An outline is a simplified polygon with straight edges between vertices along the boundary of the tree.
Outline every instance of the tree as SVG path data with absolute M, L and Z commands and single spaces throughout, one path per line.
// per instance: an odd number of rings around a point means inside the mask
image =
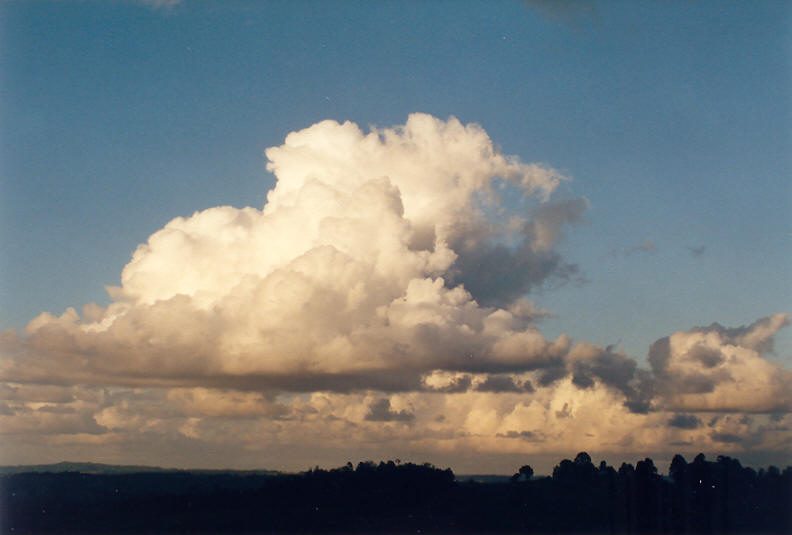
M 575 464 L 580 465 L 592 464 L 591 458 L 587 452 L 582 452 L 578 453 L 574 460 Z
M 534 474 L 534 472 L 533 468 L 529 465 L 523 465 L 519 470 L 519 474 L 520 474 L 524 477 L 526 481 L 530 481 Z
M 681 485 L 685 476 L 687 468 L 687 463 L 683 456 L 677 453 L 673 458 L 670 467 L 669 472 L 671 476 L 677 484 Z

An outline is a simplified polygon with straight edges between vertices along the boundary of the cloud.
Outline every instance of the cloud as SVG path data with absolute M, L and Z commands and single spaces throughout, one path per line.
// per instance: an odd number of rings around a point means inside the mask
M 496 436 L 500 438 L 516 438 L 532 442 L 540 442 L 544 440 L 540 433 L 536 433 L 532 431 L 525 430 L 521 431 L 510 430 L 505 433 L 498 433 Z
M 520 243 L 512 247 L 493 239 L 493 234 L 474 231 L 452 241 L 452 247 L 457 254 L 457 259 L 451 272 L 450 282 L 463 284 L 483 305 L 503 306 L 526 294 L 534 287 L 552 278 L 562 281 L 568 280 L 578 273 L 578 266 L 563 262 L 560 256 L 552 250 L 565 225 L 577 223 L 588 205 L 582 198 L 541 206 L 535 211 L 531 219 L 523 223 L 518 232 Z
M 732 328 L 726 328 L 715 322 L 707 327 L 696 328 L 692 331 L 701 333 L 716 332 L 724 343 L 745 347 L 756 351 L 760 354 L 765 354 L 773 351 L 773 337 L 778 330 L 790 324 L 786 314 L 777 314 L 769 317 L 762 318 L 747 326 Z
M 608 252 L 603 258 L 624 256 L 622 257 L 627 257 L 637 253 L 655 253 L 658 249 L 651 240 L 646 240 L 643 244 L 637 245 L 620 249 L 614 249 Z
M 701 426 L 701 422 L 696 416 L 687 414 L 676 414 L 668 421 L 668 425 L 672 427 L 683 429 L 695 429 Z
M 370 410 L 365 419 L 370 421 L 385 422 L 395 421 L 408 422 L 414 420 L 414 415 L 405 410 L 397 411 L 391 409 L 390 399 L 384 398 L 373 403 L 369 408 Z
M 714 432 L 710 434 L 712 438 L 715 442 L 734 443 L 739 443 L 743 441 L 743 437 L 734 434 L 728 433 L 724 433 Z
M 630 386 L 636 375 L 637 364 L 635 360 L 621 353 L 614 351 L 613 346 L 609 346 L 604 349 L 584 342 L 576 346 L 570 355 L 571 368 L 573 375 L 573 382 L 584 389 L 594 385 L 594 378 L 598 379 L 604 384 L 615 388 L 623 392 L 627 392 L 631 390 Z
M 715 323 L 707 327 L 698 327 L 686 332 L 678 332 L 657 341 L 650 346 L 649 359 L 652 370 L 658 403 L 666 408 L 676 410 L 766 412 L 792 410 L 792 372 L 764 358 L 763 354 L 772 350 L 773 335 L 789 323 L 785 314 L 778 314 L 758 320 L 747 327 L 727 328 Z
M 598 9 L 595 3 L 584 0 L 524 0 L 525 5 L 534 10 L 549 18 L 571 26 L 576 29 L 588 26 L 595 22 L 599 22 L 599 14 Z
M 516 210 L 502 203 L 498 189 L 506 186 L 534 202 L 546 200 L 564 177 L 554 170 L 500 154 L 481 127 L 414 113 L 403 126 L 362 132 L 355 124 L 325 121 L 287 136 L 284 145 L 267 149 L 268 167 L 278 178 L 263 210 L 221 206 L 173 220 L 138 247 L 121 273 L 121 287 L 109 289 L 114 301 L 105 309 L 90 304 L 81 316 L 71 308 L 58 317 L 45 313 L 31 321 L 23 333 L 8 332 L 3 335 L 3 375 L 10 380 L 35 382 L 290 390 L 294 391 L 376 389 L 393 391 L 419 389 L 421 376 L 434 370 L 500 373 L 541 368 L 555 364 L 569 347 L 566 337 L 548 342 L 531 323 L 538 313 L 523 297 L 533 286 L 554 275 L 565 276 L 570 269 L 552 249 L 564 226 L 578 219 L 586 203 L 581 199 Z
M 283 469 L 391 454 L 403 458 L 468 460 L 481 453 L 502 459 L 579 450 L 622 452 L 655 449 L 658 444 L 689 444 L 691 449 L 762 447 L 764 451 L 787 451 L 792 427 L 792 373 L 767 359 L 775 333 L 789 323 L 782 313 L 736 328 L 712 325 L 669 334 L 649 346 L 649 368 L 613 347 L 572 340 L 567 334 L 545 339 L 535 324 L 549 314 L 526 299 L 536 287 L 576 275 L 577 267 L 564 261 L 555 248 L 566 230 L 580 220 L 588 203 L 583 199 L 556 200 L 552 193 L 565 178 L 554 170 L 501 154 L 481 127 L 414 113 L 404 125 L 364 132 L 355 124 L 324 121 L 288 135 L 282 145 L 267 150 L 268 166 L 278 180 L 263 209 L 220 206 L 170 221 L 135 250 L 107 307 L 95 305 L 37 316 L 21 331 L 0 332 L 0 429 L 4 442 L 3 455 L 17 462 L 51 457 L 54 444 L 60 457 L 92 455 L 98 461 L 161 464 L 261 465 L 263 459 L 277 459 Z
M 522 382 L 516 382 L 511 376 L 491 375 L 476 385 L 476 390 L 483 392 L 524 392 L 529 393 L 534 391 L 534 387 L 529 380 Z
M 182 3 L 184 0 L 136 0 L 140 3 L 151 7 L 157 9 L 167 9 L 172 8 Z

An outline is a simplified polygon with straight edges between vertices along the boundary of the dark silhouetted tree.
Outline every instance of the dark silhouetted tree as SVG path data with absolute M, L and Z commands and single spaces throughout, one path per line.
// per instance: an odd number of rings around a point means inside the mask
M 534 472 L 533 468 L 529 465 L 524 465 L 519 469 L 519 473 L 523 476 L 526 481 L 530 481 L 532 479 Z

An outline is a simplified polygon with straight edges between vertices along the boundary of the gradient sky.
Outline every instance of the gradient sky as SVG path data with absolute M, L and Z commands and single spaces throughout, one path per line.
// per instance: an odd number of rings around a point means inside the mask
M 263 208 L 277 177 L 267 170 L 266 148 L 282 146 L 287 135 L 327 119 L 383 128 L 404 124 L 413 112 L 480 125 L 501 153 L 556 169 L 567 178 L 553 192 L 554 202 L 584 199 L 589 203 L 579 220 L 565 225 L 552 250 L 575 269 L 532 282 L 526 298 L 554 316 L 532 320 L 547 341 L 564 335 L 618 353 L 648 369 L 648 347 L 658 339 L 714 323 L 736 328 L 792 309 L 792 185 L 792 30 L 792 6 L 784 2 L 233 2 L 153 1 L 5 2 L 0 5 L 0 172 L 0 327 L 16 334 L 44 310 L 58 317 L 69 307 L 112 303 L 104 286 L 121 286 L 121 273 L 136 248 L 175 217 L 219 206 Z M 218 466 L 224 446 L 193 431 L 182 432 L 184 458 L 176 457 L 170 445 L 136 457 L 121 447 L 100 460 Z M 8 463 L 59 460 L 76 446 L 44 422 L 35 433 L 23 425 L 2 455 Z M 369 455 L 418 452 L 434 460 L 473 469 L 475 452 L 491 451 L 480 444 L 452 451 L 423 446 L 388 449 L 385 437 L 370 439 Z M 789 435 L 760 443 L 755 429 L 772 425 L 761 421 L 748 431 L 754 442 L 738 441 L 735 429 L 717 429 L 722 445 L 743 456 L 754 447 L 767 459 L 788 459 Z M 792 369 L 792 329 L 777 326 L 774 347 L 743 341 L 730 344 Z M 238 463 L 279 468 L 348 460 L 338 451 L 319 456 L 309 450 L 284 462 L 271 451 Z M 398 437 L 401 424 L 416 432 L 421 415 L 414 422 L 383 405 L 375 387 L 369 394 L 370 422 L 381 408 Z M 90 390 L 136 386 L 122 381 L 76 379 L 53 371 L 53 385 L 91 384 Z M 42 353 L 20 333 L 25 350 L 4 349 L 15 366 Z M 493 460 L 481 468 L 502 472 L 517 455 L 492 447 Z M 748 406 L 717 413 L 787 415 L 789 408 Z M 21 372 L 4 376 L 11 390 L 43 382 Z M 114 428 L 94 412 L 92 434 Z M 601 446 L 602 455 L 616 458 L 634 450 Z M 43 434 L 50 442 L 34 451 L 25 446 Z M 14 394 L 14 403 L 50 403 Z M 300 400 L 322 390 L 316 386 L 298 391 Z M 504 210 L 520 209 L 507 194 Z M 671 415 L 694 409 L 669 405 Z M 95 406 L 105 411 L 114 405 L 105 399 Z M 658 453 L 671 451 L 669 444 L 657 444 Z M 21 405 L 4 405 L 12 415 Z

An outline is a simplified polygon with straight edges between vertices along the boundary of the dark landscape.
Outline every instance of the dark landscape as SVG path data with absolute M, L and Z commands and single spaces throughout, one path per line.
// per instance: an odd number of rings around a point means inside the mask
M 120 466 L 60 463 L 47 472 L 6 470 L 1 478 L 2 533 L 493 533 L 789 533 L 792 528 L 792 467 L 746 468 L 736 459 L 720 455 L 712 462 L 700 454 L 690 463 L 677 454 L 665 477 L 649 458 L 615 468 L 603 462 L 597 467 L 583 451 L 572 460 L 563 459 L 548 477 L 534 477 L 532 468 L 524 464 L 511 478 L 455 477 L 452 471 L 425 464 L 368 461 L 327 470 L 318 468 L 297 474 L 258 472 L 187 471 L 134 467 L 145 471 L 128 472 Z

